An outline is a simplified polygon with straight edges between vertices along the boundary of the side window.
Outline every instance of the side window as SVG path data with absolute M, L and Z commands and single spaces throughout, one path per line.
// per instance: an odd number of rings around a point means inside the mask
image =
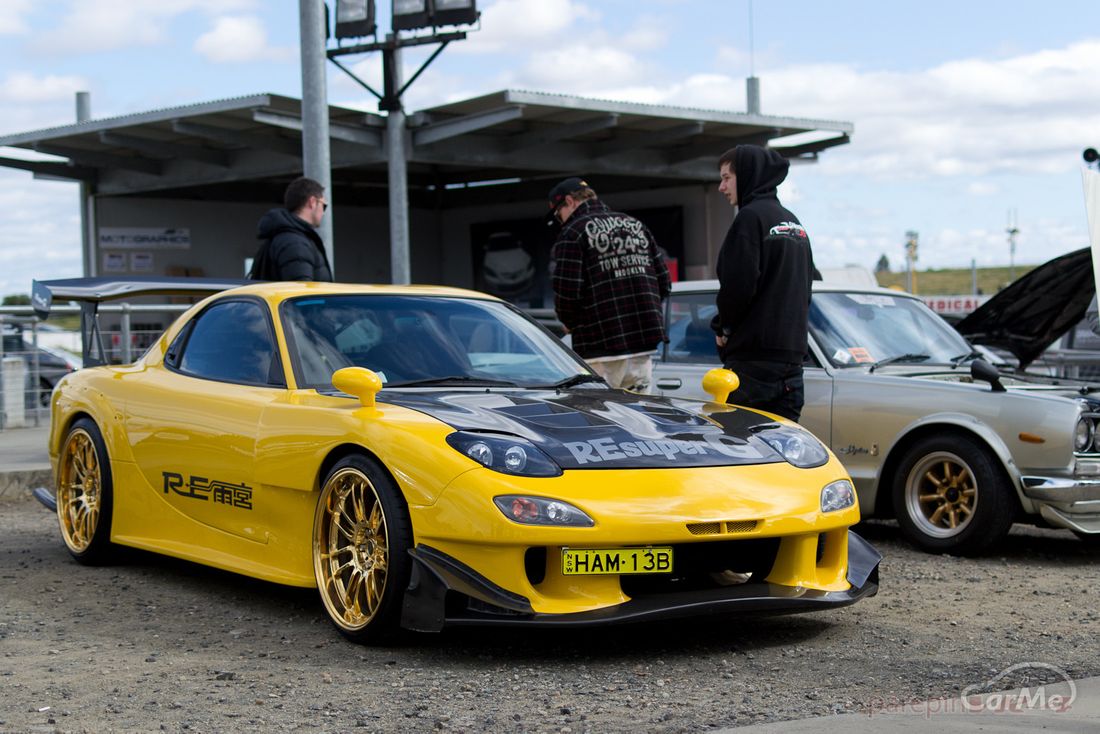
M 227 382 L 263 385 L 281 386 L 285 384 L 268 320 L 263 309 L 258 303 L 247 301 L 229 301 L 212 306 L 199 315 L 190 327 L 182 353 L 178 358 L 178 367 L 182 372 L 198 377 Z
M 714 292 L 673 294 L 669 301 L 667 331 L 669 340 L 666 353 L 666 361 L 672 362 L 701 363 L 719 365 L 715 336 L 710 326 L 711 321 L 717 312 Z

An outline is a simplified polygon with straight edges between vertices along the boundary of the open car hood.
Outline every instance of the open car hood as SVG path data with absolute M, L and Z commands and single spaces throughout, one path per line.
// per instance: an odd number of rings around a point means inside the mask
M 1018 358 L 1021 370 L 1035 360 L 1042 352 L 1083 318 L 1095 291 L 1090 248 L 1083 248 L 1049 261 L 1016 280 L 956 325 L 956 329 L 972 343 L 1006 349 Z

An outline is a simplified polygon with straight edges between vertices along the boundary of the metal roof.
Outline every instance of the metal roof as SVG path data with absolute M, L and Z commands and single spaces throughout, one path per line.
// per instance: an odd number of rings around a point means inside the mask
M 509 181 L 508 199 L 543 195 L 546 180 L 576 173 L 601 176 L 601 189 L 658 187 L 713 180 L 715 158 L 732 145 L 749 142 L 764 145 L 777 138 L 811 132 L 832 136 L 798 146 L 775 148 L 792 159 L 813 159 L 826 148 L 847 143 L 853 131 L 852 123 L 642 104 L 507 89 L 480 97 L 435 106 L 409 115 L 409 196 L 431 195 L 438 205 L 439 191 L 446 191 L 446 206 L 474 197 L 461 188 L 494 179 Z M 0 137 L 0 146 L 20 147 L 60 157 L 48 162 L 0 157 L 0 166 L 29 170 L 37 176 L 92 181 L 99 195 L 150 194 L 238 199 L 269 198 L 301 171 L 301 100 L 273 94 L 261 94 L 96 120 Z M 357 187 L 383 200 L 387 179 L 383 116 L 349 108 L 329 106 L 333 187 Z

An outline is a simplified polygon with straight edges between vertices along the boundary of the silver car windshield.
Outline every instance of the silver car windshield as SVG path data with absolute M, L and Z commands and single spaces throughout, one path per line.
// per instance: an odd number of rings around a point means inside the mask
M 551 385 L 589 371 L 555 338 L 508 305 L 494 301 L 449 297 L 374 295 L 345 295 L 289 299 L 279 307 L 299 388 L 330 389 L 332 374 L 341 367 L 358 366 L 374 370 L 381 378 L 385 387 L 444 385 L 495 386 Z
M 970 355 L 973 347 L 951 327 L 922 303 L 912 298 L 882 294 L 860 293 L 816 292 L 812 298 L 809 317 L 810 332 L 832 365 L 838 367 L 854 367 L 884 364 L 888 362 L 903 364 L 954 364 Z

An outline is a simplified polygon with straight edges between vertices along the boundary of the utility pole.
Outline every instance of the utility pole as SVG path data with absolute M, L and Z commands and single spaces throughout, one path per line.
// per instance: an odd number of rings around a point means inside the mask
M 333 235 L 334 199 L 331 183 L 331 170 L 328 105 L 325 61 L 327 13 L 326 5 L 318 0 L 299 0 L 301 73 L 302 81 L 302 133 L 303 175 L 317 181 L 324 187 L 329 208 L 318 227 L 332 273 L 336 272 Z
M 918 246 L 919 232 L 911 230 L 905 233 L 906 239 L 906 243 L 905 247 L 906 251 L 907 271 L 907 291 L 914 294 L 917 292 L 917 276 L 914 268 L 914 264 L 918 258 Z

